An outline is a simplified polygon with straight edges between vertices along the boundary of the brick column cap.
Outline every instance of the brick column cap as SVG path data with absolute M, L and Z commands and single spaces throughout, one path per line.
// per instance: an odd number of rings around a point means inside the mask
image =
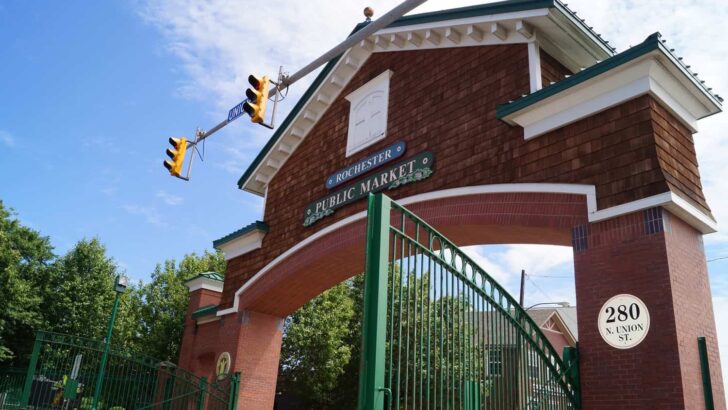
M 204 272 L 191 279 L 187 280 L 185 284 L 188 288 L 190 293 L 202 289 L 210 290 L 215 292 L 222 293 L 224 277 L 222 274 L 215 272 Z

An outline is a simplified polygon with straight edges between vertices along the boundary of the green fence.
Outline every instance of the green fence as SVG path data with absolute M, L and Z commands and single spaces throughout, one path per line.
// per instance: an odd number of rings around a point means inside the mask
M 5 403 L 1 408 L 76 409 L 82 410 L 91 409 L 105 344 L 99 341 L 48 332 L 37 332 L 29 367 L 21 373 L 16 369 L 0 370 L 0 397 L 5 394 Z M 184 409 L 199 409 L 224 410 L 235 408 L 238 388 L 239 374 L 234 374 L 220 380 L 207 381 L 171 364 L 145 356 L 111 347 L 104 371 L 97 410 L 157 409 L 161 410 Z
M 22 394 L 22 390 L 26 375 L 28 369 L 22 368 L 0 368 L 0 409 L 7 409 L 19 407 Z
M 360 377 L 360 409 L 575 409 L 579 408 L 578 369 L 575 350 L 565 350 L 565 361 L 560 357 L 537 326 L 512 297 L 482 269 L 451 242 L 418 217 L 382 194 L 369 197 L 362 367 Z

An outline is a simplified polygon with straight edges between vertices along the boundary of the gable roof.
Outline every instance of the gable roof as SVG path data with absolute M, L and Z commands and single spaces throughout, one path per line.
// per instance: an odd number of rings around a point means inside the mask
M 500 2 L 406 16 L 400 18 L 368 39 L 330 61 L 325 66 L 238 181 L 239 188 L 263 197 L 268 184 L 345 86 L 372 53 L 409 49 L 485 45 L 506 41 L 526 43 L 536 41 L 534 28 L 538 29 L 539 45 L 574 71 L 581 66 L 589 66 L 614 54 L 614 50 L 607 42 L 572 11 L 558 0 L 509 0 Z M 368 24 L 360 23 L 353 29 L 352 34 Z M 424 41 L 431 34 L 436 40 Z
M 644 42 L 628 49 L 606 60 L 602 61 L 567 78 L 514 101 L 498 106 L 496 112 L 498 118 L 502 118 L 538 102 L 568 89 L 649 53 L 658 50 L 675 62 L 677 66 L 681 68 L 687 78 L 708 98 L 717 106 L 721 105 L 723 98 L 716 94 L 712 93 L 710 88 L 697 78 L 697 74 L 691 71 L 688 66 L 683 63 L 681 58 L 676 57 L 671 50 L 666 47 L 660 33 L 656 32 L 646 38 Z

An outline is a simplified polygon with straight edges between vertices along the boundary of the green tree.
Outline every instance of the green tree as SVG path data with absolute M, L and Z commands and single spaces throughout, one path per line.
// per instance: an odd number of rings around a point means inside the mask
M 281 386 L 284 393 L 294 395 L 303 401 L 306 407 L 319 409 L 334 408 L 333 404 L 337 398 L 335 390 L 344 371 L 351 358 L 352 348 L 345 339 L 350 335 L 351 322 L 354 315 L 354 305 L 350 295 L 350 284 L 342 283 L 328 290 L 302 307 L 286 319 L 284 330 L 285 335 L 281 353 Z
M 200 273 L 212 271 L 220 273 L 225 272 L 225 262 L 223 253 L 206 251 L 201 256 L 194 253 L 186 255 L 178 265 L 174 260 L 166 260 L 163 264 L 159 264 L 151 276 L 151 281 L 140 289 L 141 336 L 138 343 L 146 354 L 159 359 L 177 362 L 184 329 L 184 321 L 189 301 L 189 292 L 185 285 L 186 281 L 194 277 Z
M 34 330 L 45 323 L 41 306 L 43 291 L 48 288 L 49 266 L 54 257 L 53 249 L 48 238 L 42 236 L 36 231 L 24 226 L 16 219 L 13 210 L 5 208 L 3 202 L 0 203 L 0 362 L 13 359 L 13 365 L 22 362 L 28 354 L 32 343 Z
M 82 239 L 53 265 L 53 274 L 50 281 L 52 292 L 43 295 L 48 320 L 47 329 L 55 332 L 96 339 L 104 339 L 115 296 L 114 285 L 116 276 L 122 273 L 113 259 L 106 254 L 106 247 L 95 238 L 90 240 Z M 129 312 L 119 311 L 119 317 L 128 317 Z M 129 298 L 127 293 L 123 298 Z

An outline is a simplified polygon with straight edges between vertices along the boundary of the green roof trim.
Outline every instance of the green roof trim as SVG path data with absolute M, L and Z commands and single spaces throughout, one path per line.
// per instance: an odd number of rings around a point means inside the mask
M 702 84 L 690 70 L 664 46 L 660 33 L 656 32 L 651 35 L 642 43 L 599 63 L 594 65 L 556 83 L 541 89 L 531 94 L 508 103 L 499 105 L 496 109 L 497 118 L 501 119 L 527 107 L 586 81 L 655 50 L 660 50 L 679 64 L 683 70 L 687 71 L 693 82 L 715 101 L 719 107 L 722 101 L 721 97 L 713 94 Z
M 201 273 L 190 279 L 186 281 L 185 282 L 185 283 L 201 278 L 206 278 L 212 280 L 223 282 L 225 277 L 221 274 L 217 272 L 209 271 L 211 272 L 205 272 Z
M 213 241 L 213 247 L 217 249 L 220 246 L 235 239 L 248 233 L 253 231 L 257 231 L 268 232 L 269 228 L 265 222 L 260 221 L 256 221 L 242 228 L 219 239 Z
M 218 305 L 206 305 L 192 312 L 191 317 L 192 319 L 196 319 L 200 317 L 212 315 L 216 313 L 218 309 Z
M 505 1 L 476 5 L 450 9 L 403 16 L 393 22 L 386 27 L 390 28 L 415 25 L 456 19 L 460 19 L 480 16 L 546 8 L 551 8 L 555 7 L 555 0 L 507 0 Z

